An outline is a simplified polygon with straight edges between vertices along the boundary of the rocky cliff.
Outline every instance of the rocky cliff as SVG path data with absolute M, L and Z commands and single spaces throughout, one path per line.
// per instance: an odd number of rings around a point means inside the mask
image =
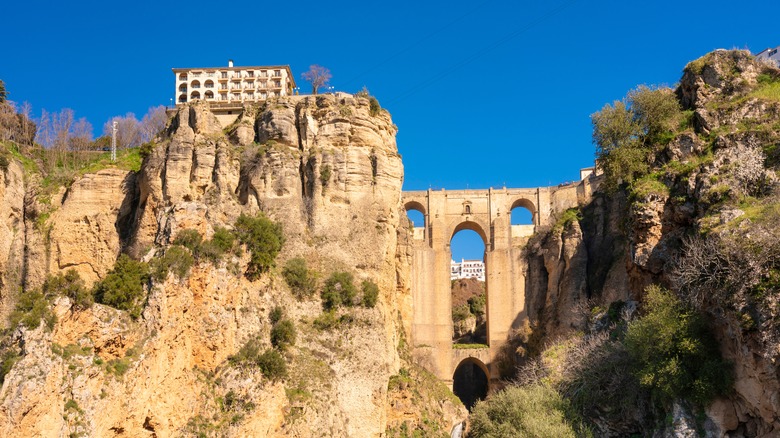
M 221 227 L 231 229 L 239 216 L 262 213 L 281 226 L 285 242 L 273 270 L 252 281 L 242 275 L 250 257 L 237 251 L 218 261 L 197 263 L 183 279 L 173 275 L 149 282 L 140 318 L 98 303 L 81 309 L 70 297 L 51 297 L 56 322 L 49 328 L 10 327 L 4 342 L 5 374 L 0 399 L 0 435 L 9 436 L 20 431 L 32 436 L 189 436 L 379 436 L 396 423 L 387 414 L 394 404 L 388 397 L 388 383 L 404 364 L 401 304 L 410 300 L 397 285 L 397 272 L 404 272 L 396 253 L 403 166 L 395 144 L 396 129 L 386 111 L 372 108 L 367 98 L 341 94 L 283 98 L 246 108 L 236 122 L 224 129 L 204 102 L 180 107 L 172 116 L 165 131 L 153 144 L 145 146 L 143 164 L 138 172 L 108 168 L 76 179 L 67 187 L 43 197 L 39 177 L 23 174 L 21 163 L 13 159 L 0 180 L 0 285 L 2 310 L 6 317 L 21 299 L 53 275 L 75 270 L 88 286 L 103 279 L 123 252 L 145 261 L 158 259 L 182 230 L 195 230 L 207 240 Z M 364 280 L 375 283 L 380 291 L 376 307 L 346 309 L 337 315 L 336 328 L 323 328 L 317 321 L 323 310 L 319 298 L 297 299 L 279 274 L 286 260 L 301 256 L 322 281 L 334 271 L 348 271 L 359 285 Z M 257 368 L 237 366 L 232 358 L 246 345 L 271 346 L 269 312 L 277 307 L 296 325 L 297 343 L 284 352 L 289 376 L 281 381 L 266 378 Z M 441 422 L 443 409 L 450 409 L 452 420 L 463 414 L 452 401 L 439 401 L 425 411 Z M 418 411 L 403 418 L 423 422 Z
M 680 114 L 666 134 L 639 146 L 647 158 L 646 170 L 619 181 L 617 190 L 599 193 L 580 209 L 579 215 L 533 237 L 524 251 L 528 266 L 526 301 L 532 330 L 515 339 L 521 356 L 529 357 L 556 340 L 589 334 L 586 339 L 610 328 L 610 318 L 631 318 L 642 306 L 647 285 L 660 284 L 673 290 L 680 298 L 705 315 L 725 360 L 733 366 L 733 390 L 709 403 L 698 413 L 682 399 L 667 413 L 672 422 L 652 418 L 653 408 L 642 408 L 615 416 L 615 407 L 605 401 L 587 413 L 599 436 L 624 436 L 631 433 L 652 436 L 770 437 L 780 434 L 777 323 L 776 231 L 768 231 L 777 223 L 778 159 L 780 101 L 777 94 L 780 72 L 776 67 L 755 61 L 746 51 L 716 51 L 689 64 L 674 95 Z M 634 101 L 634 111 L 640 111 L 642 102 Z M 611 352 L 600 357 L 602 365 Z

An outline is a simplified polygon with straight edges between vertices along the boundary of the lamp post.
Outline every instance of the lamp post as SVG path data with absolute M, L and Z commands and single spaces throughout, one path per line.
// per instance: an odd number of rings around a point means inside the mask
M 299 95 L 300 91 L 300 87 L 294 87 L 293 90 L 295 95 Z
M 118 122 L 115 120 L 112 124 L 112 137 L 111 156 L 111 160 L 112 162 L 116 162 L 116 138 Z

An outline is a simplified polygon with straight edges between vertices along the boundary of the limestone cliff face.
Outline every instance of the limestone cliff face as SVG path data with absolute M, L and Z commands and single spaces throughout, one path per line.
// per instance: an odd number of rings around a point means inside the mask
M 23 280 L 25 233 L 24 213 L 25 187 L 22 166 L 16 161 L 11 161 L 3 176 L 0 180 L 0 319 L 5 320 L 12 309 L 13 298 Z
M 122 249 L 148 261 L 184 229 L 196 229 L 208 239 L 217 226 L 230 227 L 241 213 L 254 214 L 261 211 L 282 225 L 286 242 L 277 262 L 301 256 L 324 277 L 337 269 L 354 273 L 356 281 L 373 280 L 381 293 L 376 309 L 352 309 L 351 321 L 332 331 L 319 331 L 311 323 L 322 312 L 319 300 L 295 300 L 277 271 L 254 282 L 234 273 L 248 262 L 248 255 L 235 255 L 220 264 L 200 263 L 183 281 L 171 276 L 165 282 L 153 282 L 142 317 L 133 322 L 125 313 L 97 304 L 84 311 L 72 309 L 68 298 L 59 298 L 54 309 L 59 319 L 53 330 L 16 330 L 11 339 L 22 355 L 5 379 L 0 396 L 0 436 L 22 430 L 29 435 L 52 436 L 82 433 L 92 436 L 171 436 L 190 433 L 212 423 L 228 436 L 379 436 L 386 428 L 388 379 L 399 369 L 399 307 L 410 299 L 396 288 L 398 272 L 403 271 L 396 253 L 403 168 L 395 143 L 395 127 L 386 111 L 371 112 L 367 98 L 339 95 L 283 98 L 245 109 L 240 118 L 224 131 L 204 103 L 179 108 L 137 174 L 110 169 L 83 177 L 51 198 L 51 207 L 42 205 L 25 188 L 18 164 L 13 163 L 0 186 L 1 232 L 0 263 L 4 294 L 13 283 L 40 284 L 45 275 L 75 268 L 89 284 L 104 276 Z M 251 338 L 259 338 L 263 348 L 270 347 L 268 313 L 273 306 L 281 306 L 299 329 L 297 346 L 286 354 L 291 376 L 283 382 L 270 382 L 257 371 L 228 366 L 227 359 Z M 11 274 L 25 256 L 35 258 L 27 263 L 27 278 L 12 279 Z M 235 416 L 225 409 L 226 397 L 234 402 Z M 26 197 L 29 218 L 23 219 Z M 2 299 L 7 308 L 14 301 Z

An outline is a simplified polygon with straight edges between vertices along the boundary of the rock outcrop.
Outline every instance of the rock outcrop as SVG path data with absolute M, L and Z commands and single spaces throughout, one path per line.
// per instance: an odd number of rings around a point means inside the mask
M 353 273 L 357 284 L 366 279 L 379 285 L 380 295 L 376 309 L 353 308 L 333 332 L 316 328 L 312 322 L 322 311 L 318 300 L 296 300 L 277 273 L 252 282 L 235 272 L 247 263 L 248 256 L 231 255 L 224 263 L 198 263 L 186 278 L 152 282 L 142 316 L 135 322 L 124 313 L 98 304 L 79 311 L 68 298 L 59 298 L 54 309 L 58 320 L 53 329 L 16 330 L 9 342 L 20 357 L 5 378 L 0 406 L 0 434 L 8 436 L 22 429 L 31 435 L 56 436 L 78 433 L 94 436 L 167 436 L 192 433 L 215 427 L 229 436 L 381 436 L 388 422 L 388 379 L 398 371 L 402 361 L 396 349 L 405 332 L 397 309 L 410 298 L 398 293 L 396 274 L 403 269 L 396 254 L 403 169 L 395 142 L 396 129 L 386 111 L 372 111 L 367 98 L 341 94 L 283 98 L 245 109 L 238 121 L 224 131 L 204 102 L 182 107 L 173 115 L 163 135 L 149 151 L 139 173 L 107 169 L 83 177 L 51 197 L 50 205 L 41 205 L 24 184 L 20 166 L 13 161 L 0 188 L 2 210 L 0 260 L 3 294 L 24 282 L 34 289 L 46 275 L 75 269 L 89 285 L 104 277 L 122 250 L 147 260 L 158 255 L 184 229 L 195 229 L 208 239 L 217 227 L 231 227 L 239 215 L 263 213 L 282 225 L 285 243 L 277 265 L 292 257 L 302 257 L 324 277 L 337 270 Z M 232 365 L 228 359 L 250 340 L 257 338 L 264 349 L 270 346 L 268 311 L 280 305 L 299 330 L 297 346 L 285 353 L 289 377 L 282 383 L 267 380 L 259 371 Z M 2 302 L 7 313 L 15 301 L 4 295 Z M 28 257 L 27 270 L 20 268 L 16 278 L 11 274 Z

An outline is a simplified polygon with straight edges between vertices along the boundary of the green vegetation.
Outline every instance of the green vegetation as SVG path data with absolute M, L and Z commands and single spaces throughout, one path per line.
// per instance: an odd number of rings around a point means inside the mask
M 454 343 L 453 346 L 454 349 L 484 349 L 489 348 L 489 345 L 485 344 L 477 343 Z
M 326 164 L 321 167 L 320 172 L 320 180 L 323 187 L 323 193 L 324 195 L 325 188 L 330 180 L 332 173 L 332 171 L 330 165 Z
M 321 293 L 324 309 L 327 310 L 335 309 L 342 305 L 349 307 L 353 306 L 356 293 L 356 289 L 353 283 L 353 278 L 352 274 L 345 272 L 334 272 L 326 281 Z
M 95 285 L 93 292 L 96 301 L 118 309 L 128 311 L 132 318 L 136 319 L 141 315 L 145 302 L 145 287 L 149 280 L 149 268 L 145 263 L 136 261 L 125 254 L 121 254 L 112 270 L 108 273 L 104 279 Z
M 525 387 L 511 386 L 483 401 L 478 402 L 473 409 L 470 417 L 471 423 L 470 434 L 479 437 L 520 437 L 524 436 L 537 437 L 589 437 L 593 434 L 586 428 L 581 426 L 581 422 L 573 413 L 569 403 L 550 387 L 542 384 L 536 384 Z
M 378 101 L 375 97 L 371 96 L 369 98 L 369 114 L 373 117 L 377 116 L 380 112 L 382 108 L 381 107 Z
M 157 281 L 164 281 L 167 277 L 170 271 L 179 278 L 185 278 L 188 274 L 194 262 L 193 256 L 182 246 L 178 245 L 172 245 L 166 249 L 162 257 L 154 258 L 149 265 L 152 278 Z
M 644 304 L 646 315 L 629 325 L 625 338 L 625 344 L 628 352 L 638 365 L 636 374 L 641 384 L 651 390 L 656 399 L 668 405 L 677 398 L 692 400 L 703 407 L 716 396 L 725 394 L 730 388 L 732 382 L 731 367 L 722 360 L 716 341 L 709 332 L 706 323 L 700 315 L 683 305 L 677 297 L 668 291 L 656 286 L 652 286 L 647 289 L 647 295 Z
M 448 438 L 451 425 L 441 414 L 441 410 L 449 405 L 450 410 L 462 405 L 459 399 L 437 378 L 419 365 L 409 364 L 407 368 L 400 368 L 398 374 L 390 377 L 388 383 L 388 398 L 403 398 L 418 415 L 419 421 L 411 421 L 400 419 L 388 422 L 385 435 L 389 438 L 434 437 Z
M 565 229 L 569 227 L 572 223 L 582 221 L 582 212 L 577 208 L 569 208 L 562 213 L 557 219 L 555 223 L 552 228 L 552 233 L 561 233 Z
M 254 280 L 274 266 L 276 256 L 281 249 L 284 242 L 281 225 L 273 222 L 261 213 L 257 217 L 252 217 L 242 214 L 237 220 L 235 224 L 235 230 L 239 241 L 246 246 L 251 254 L 249 265 L 247 269 L 246 275 L 250 280 Z
M 39 327 L 42 320 L 50 331 L 56 322 L 56 316 L 54 315 L 50 306 L 49 298 L 40 289 L 34 289 L 30 291 L 24 292 L 20 295 L 17 303 L 9 318 L 10 326 L 15 327 L 20 324 L 31 330 L 35 330 Z
M 283 319 L 275 323 L 271 331 L 271 342 L 274 347 L 280 350 L 285 350 L 287 347 L 295 344 L 297 333 L 293 322 L 289 319 Z
M 282 355 L 276 350 L 272 349 L 268 349 L 261 355 L 257 357 L 256 364 L 266 378 L 272 381 L 283 380 L 287 375 L 287 365 Z
M 377 284 L 372 281 L 368 280 L 364 280 L 361 285 L 361 287 L 363 294 L 362 303 L 364 307 L 371 308 L 375 307 L 378 297 L 379 293 L 379 289 Z
M 593 140 L 597 148 L 597 164 L 604 170 L 605 180 L 605 189 L 612 192 L 625 184 L 631 184 L 649 171 L 656 146 L 667 144 L 674 136 L 675 132 L 689 116 L 683 114 L 676 97 L 671 89 L 641 86 L 627 94 L 627 98 L 605 106 L 598 112 L 591 116 L 593 127 Z
M 44 295 L 50 297 L 59 295 L 68 297 L 71 301 L 73 309 L 81 310 L 89 308 L 93 302 L 93 298 L 91 293 L 86 287 L 83 281 L 77 271 L 70 269 L 64 274 L 58 274 L 54 276 L 48 276 L 41 287 Z
M 312 297 L 316 289 L 316 273 L 308 269 L 306 261 L 302 258 L 294 258 L 287 261 L 283 269 L 282 274 L 286 282 L 291 289 L 296 298 L 303 299 Z
M 633 199 L 640 200 L 644 200 L 651 196 L 667 197 L 670 193 L 670 189 L 665 184 L 659 180 L 660 175 L 655 173 L 651 173 L 637 179 L 631 187 L 631 192 L 630 194 Z
M 208 261 L 214 264 L 218 264 L 223 258 L 225 254 L 233 248 L 236 237 L 230 230 L 222 227 L 216 227 L 211 240 L 204 240 L 200 233 L 196 230 L 192 229 L 185 229 L 180 231 L 172 243 L 187 248 L 191 251 L 193 257 L 199 261 Z
M 171 244 L 175 245 L 179 245 L 188 248 L 193 254 L 197 254 L 203 241 L 201 234 L 197 230 L 191 229 L 184 229 L 179 231 L 176 237 Z
M 469 305 L 464 303 L 463 305 L 457 306 L 452 309 L 452 319 L 455 323 L 467 320 L 468 318 L 472 316 Z
M 0 386 L 4 383 L 5 378 L 10 371 L 16 363 L 21 357 L 15 350 L 10 348 L 8 349 L 4 349 L 0 355 Z
M 274 306 L 269 313 L 269 319 L 272 325 L 276 324 L 282 319 L 284 315 L 283 310 L 280 306 Z

